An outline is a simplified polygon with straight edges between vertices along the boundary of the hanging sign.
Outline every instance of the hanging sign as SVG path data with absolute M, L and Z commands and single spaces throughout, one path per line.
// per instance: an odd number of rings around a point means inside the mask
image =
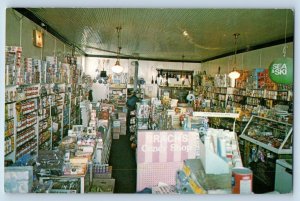
M 269 68 L 269 76 L 272 81 L 279 84 L 292 84 L 293 82 L 293 59 L 291 58 L 277 58 L 279 59 L 275 59 L 271 64 Z

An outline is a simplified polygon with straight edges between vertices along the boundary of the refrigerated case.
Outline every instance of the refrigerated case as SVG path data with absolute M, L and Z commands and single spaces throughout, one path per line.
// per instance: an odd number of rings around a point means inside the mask
M 284 159 L 278 159 L 276 162 L 275 184 L 275 191 L 276 191 L 282 194 L 285 193 L 292 193 L 293 187 L 293 171 L 292 160 Z

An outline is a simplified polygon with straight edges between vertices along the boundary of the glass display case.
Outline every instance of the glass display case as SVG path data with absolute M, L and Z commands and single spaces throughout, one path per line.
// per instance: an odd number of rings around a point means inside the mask
M 291 124 L 286 123 L 277 121 L 270 119 L 257 116 L 252 116 L 240 137 L 241 138 L 277 154 L 292 154 L 292 133 L 293 129 Z
M 239 137 L 240 148 L 243 162 L 244 166 L 249 167 L 253 172 L 253 192 L 257 194 L 269 192 L 274 191 L 276 168 L 276 161 L 279 159 L 292 159 L 292 155 L 293 151 L 292 149 L 293 143 L 293 128 L 291 124 L 257 116 L 252 116 L 242 133 Z

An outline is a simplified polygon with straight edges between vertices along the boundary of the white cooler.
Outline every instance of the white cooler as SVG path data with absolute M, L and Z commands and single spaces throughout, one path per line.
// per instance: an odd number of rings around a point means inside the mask
M 287 193 L 292 193 L 293 187 L 293 185 L 292 160 L 284 159 L 278 159 L 277 161 L 276 159 L 276 164 L 275 183 L 275 188 L 274 190 L 282 194 Z

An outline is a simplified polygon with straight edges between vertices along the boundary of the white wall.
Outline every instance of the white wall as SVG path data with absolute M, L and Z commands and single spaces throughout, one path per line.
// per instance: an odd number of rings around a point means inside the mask
M 257 50 L 247 52 L 243 53 L 237 55 L 237 63 L 238 69 L 236 70 L 243 70 L 241 69 L 248 70 L 246 69 L 251 70 L 255 68 L 263 68 L 267 69 L 274 59 L 281 57 L 283 56 L 282 52 L 284 45 L 282 44 L 283 45 L 278 45 Z M 228 56 L 230 57 L 226 57 L 219 59 L 203 63 L 202 64 L 202 70 L 205 70 L 207 74 L 209 74 L 213 75 L 217 73 L 219 65 L 221 68 L 221 74 L 223 74 L 231 72 L 234 60 L 234 56 Z M 294 58 L 293 43 L 288 43 L 287 46 L 286 52 L 286 56 L 289 57 Z
M 145 95 L 152 97 L 155 97 L 157 94 L 157 86 L 151 84 L 152 76 L 155 81 L 157 73 L 156 69 L 169 69 L 182 70 L 182 62 L 166 62 L 146 61 L 138 60 L 139 64 L 138 77 L 144 79 L 147 83 L 143 86 L 145 89 Z M 116 59 L 99 58 L 93 57 L 86 57 L 85 60 L 85 71 L 84 71 L 87 75 L 91 75 L 93 79 L 96 73 L 95 72 L 96 69 L 103 70 L 103 65 L 108 74 L 112 74 L 111 67 L 116 63 Z M 97 84 L 93 84 L 93 97 L 96 101 L 108 96 L 103 93 L 108 93 L 108 92 L 104 85 L 96 83 Z M 123 73 L 128 73 L 129 77 L 134 78 L 134 74 L 135 66 L 130 63 L 137 60 L 125 59 L 121 59 L 120 62 L 124 69 Z M 201 71 L 201 64 L 197 63 L 184 63 L 184 70 L 188 70 Z
M 63 59 L 64 55 L 72 55 L 72 48 L 61 41 L 49 33 L 44 29 L 14 10 L 10 8 L 6 10 L 6 46 L 22 46 L 22 58 L 28 57 L 36 59 L 43 59 L 47 56 L 57 56 L 60 61 Z M 43 48 L 39 48 L 33 45 L 33 30 L 36 29 L 42 31 L 44 34 Z
M 146 82 L 146 84 L 150 84 L 153 75 L 154 80 L 157 74 L 156 68 L 170 69 L 181 70 L 182 68 L 182 62 L 165 62 L 147 61 L 139 60 L 139 70 L 138 77 L 140 78 L 144 78 Z M 86 60 L 85 73 L 92 76 L 92 78 L 95 74 L 95 71 L 97 67 L 101 70 L 102 70 L 103 66 L 103 60 L 104 62 L 104 69 L 109 73 L 107 74 L 111 74 L 111 68 L 115 63 L 116 59 L 99 58 L 91 57 L 87 57 Z M 123 67 L 124 67 L 124 71 L 122 72 L 129 73 L 129 76 L 134 76 L 134 70 L 135 66 L 130 64 L 132 61 L 136 61 L 137 60 L 125 59 L 121 59 L 120 62 Z M 201 69 L 201 64 L 197 63 L 184 63 L 184 70 L 189 70 L 200 71 Z

